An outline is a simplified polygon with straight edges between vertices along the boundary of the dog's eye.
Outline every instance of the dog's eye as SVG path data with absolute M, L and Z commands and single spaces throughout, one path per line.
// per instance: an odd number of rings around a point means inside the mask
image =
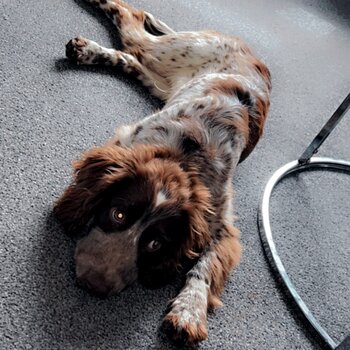
M 154 252 L 160 249 L 162 245 L 162 243 L 158 240 L 153 240 L 149 242 L 146 248 L 148 252 Z
M 125 223 L 126 217 L 125 213 L 117 209 L 112 209 L 111 212 L 111 217 L 114 222 L 118 224 L 122 224 Z

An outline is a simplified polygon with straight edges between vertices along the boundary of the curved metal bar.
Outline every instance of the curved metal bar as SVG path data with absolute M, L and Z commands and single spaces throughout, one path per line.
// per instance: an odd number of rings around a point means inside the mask
M 336 170 L 341 170 L 350 173 L 350 162 L 341 160 L 336 160 L 328 158 L 311 157 L 308 163 L 300 164 L 298 160 L 293 161 L 283 166 L 274 173 L 268 182 L 265 188 L 258 216 L 258 223 L 260 235 L 264 248 L 266 254 L 272 267 L 276 269 L 283 285 L 288 291 L 313 330 L 316 332 L 329 349 L 336 349 L 337 345 L 336 343 L 321 326 L 306 305 L 298 293 L 294 285 L 289 277 L 279 256 L 274 242 L 270 222 L 270 216 L 269 212 L 270 200 L 271 195 L 276 185 L 285 177 L 290 174 L 312 168 L 326 168 Z

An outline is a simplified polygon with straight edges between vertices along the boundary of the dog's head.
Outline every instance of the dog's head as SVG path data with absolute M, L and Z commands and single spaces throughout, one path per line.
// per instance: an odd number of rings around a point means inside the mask
M 93 149 L 84 154 L 81 160 L 74 163 L 74 181 L 66 190 L 55 206 L 55 212 L 67 231 L 72 234 L 81 231 L 88 222 L 92 222 L 91 228 L 86 236 L 78 241 L 75 256 L 77 277 L 82 285 L 100 295 L 107 295 L 119 291 L 137 279 L 149 286 L 157 286 L 166 282 L 176 270 L 181 260 L 186 257 L 195 257 L 209 239 L 208 226 L 206 218 L 210 205 L 209 191 L 200 183 L 194 171 L 182 169 L 179 161 L 172 152 L 158 147 L 141 145 L 131 149 L 127 149 L 112 145 Z

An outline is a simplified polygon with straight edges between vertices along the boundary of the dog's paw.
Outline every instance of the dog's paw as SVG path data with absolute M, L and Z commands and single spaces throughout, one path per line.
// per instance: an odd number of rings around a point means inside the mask
M 200 341 L 202 341 L 206 339 L 208 335 L 206 325 L 206 317 L 198 317 L 198 315 L 191 315 L 187 310 L 183 310 L 181 313 L 177 314 L 172 311 L 164 318 L 162 326 L 164 332 L 176 343 L 180 345 L 184 345 L 192 347 L 196 347 Z
M 79 37 L 73 39 L 69 41 L 66 45 L 66 55 L 68 59 L 75 63 L 80 64 L 91 64 L 95 63 L 94 58 L 99 54 L 100 50 L 100 46 L 96 43 L 92 41 L 79 36 Z

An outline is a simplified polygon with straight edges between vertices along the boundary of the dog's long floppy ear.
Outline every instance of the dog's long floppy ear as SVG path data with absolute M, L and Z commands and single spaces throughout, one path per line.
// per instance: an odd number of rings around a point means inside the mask
M 67 233 L 71 235 L 78 232 L 87 224 L 91 217 L 94 209 L 101 200 L 101 195 L 109 186 L 125 177 L 129 176 L 130 166 L 124 163 L 130 161 L 129 154 L 123 149 L 119 147 L 106 146 L 92 149 L 83 154 L 80 160 L 73 162 L 74 174 L 74 178 L 72 183 L 65 191 L 55 204 L 54 213 L 63 225 Z
M 210 244 L 211 238 L 209 230 L 208 217 L 212 215 L 213 213 L 211 205 L 211 200 L 209 190 L 195 178 L 191 178 L 192 187 L 191 202 L 185 208 L 188 214 L 190 232 L 186 242 L 183 247 L 185 255 L 190 258 L 194 258 L 198 256 L 198 252 L 201 252 L 206 246 Z
M 93 211 L 101 201 L 104 192 L 113 184 L 127 177 L 137 177 L 142 164 L 145 164 L 155 158 L 167 158 L 171 156 L 171 152 L 166 149 L 151 145 L 138 145 L 131 149 L 127 149 L 113 144 L 108 145 L 96 148 L 90 150 L 83 154 L 80 160 L 73 162 L 74 174 L 73 182 L 65 191 L 55 204 L 54 212 L 57 217 L 62 223 L 67 233 L 71 235 L 80 231 L 86 225 L 93 215 Z

